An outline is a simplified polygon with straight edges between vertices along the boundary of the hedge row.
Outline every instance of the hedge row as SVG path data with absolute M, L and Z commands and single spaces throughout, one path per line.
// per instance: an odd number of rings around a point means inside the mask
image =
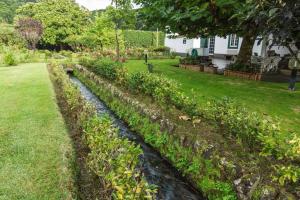
M 125 47 L 128 48 L 132 48 L 139 47 L 137 48 L 144 47 L 148 48 L 150 47 L 157 46 L 157 32 L 146 31 L 134 30 L 126 30 L 122 33 L 124 34 Z M 158 44 L 160 46 L 164 46 L 165 34 L 162 32 L 158 32 L 159 39 Z
M 185 94 L 181 92 L 176 82 L 168 79 L 163 76 L 147 73 L 136 73 L 128 74 L 125 69 L 119 68 L 119 65 L 117 70 L 113 67 L 110 69 L 116 78 L 111 80 L 133 92 L 148 95 L 158 102 L 163 106 L 171 107 L 175 106 L 178 109 L 188 114 L 192 119 L 203 118 L 203 117 L 216 123 L 225 131 L 229 138 L 233 136 L 239 139 L 253 151 L 259 151 L 264 156 L 273 156 L 280 160 L 285 160 L 286 164 L 294 167 L 294 161 L 300 161 L 300 138 L 295 134 L 288 134 L 281 132 L 279 123 L 275 120 L 269 117 L 263 116 L 259 114 L 250 112 L 246 109 L 233 102 L 228 99 L 224 99 L 216 101 L 209 101 L 205 107 L 198 104 L 195 100 L 188 98 Z M 300 173 L 290 175 L 280 175 L 280 177 L 285 177 L 286 181 L 284 182 L 297 182 L 300 178 Z M 88 66 L 90 70 L 103 77 L 107 78 L 105 74 L 97 70 L 99 62 L 94 62 L 94 64 Z M 85 64 L 83 61 L 81 64 Z
M 139 162 L 138 157 L 142 152 L 141 148 L 136 146 L 128 140 L 119 137 L 118 130 L 113 125 L 111 120 L 107 116 L 101 117 L 98 116 L 94 108 L 89 105 L 82 97 L 79 90 L 75 88 L 61 67 L 56 65 L 52 65 L 51 70 L 54 82 L 59 92 L 60 98 L 64 99 L 68 110 L 79 130 L 81 130 L 85 143 L 90 150 L 87 161 L 90 168 L 93 172 L 105 181 L 105 188 L 102 188 L 104 193 L 106 192 L 111 193 L 112 199 L 129 199 L 127 200 L 153 199 L 155 195 L 155 191 L 152 186 L 147 183 L 141 172 L 137 167 Z
M 128 97 L 128 95 L 120 90 L 104 78 L 96 76 L 84 68 L 78 67 L 75 71 L 75 75 L 86 85 L 116 113 L 118 117 L 125 121 L 130 127 L 134 131 L 138 133 L 144 138 L 145 142 L 151 145 L 155 148 L 175 166 L 179 170 L 185 175 L 189 177 L 198 188 L 210 199 L 225 199 L 236 200 L 236 195 L 232 185 L 228 180 L 222 180 L 221 175 L 221 171 L 219 165 L 215 165 L 212 160 L 205 159 L 202 155 L 202 150 L 198 149 L 194 151 L 189 147 L 183 145 L 180 138 L 183 136 L 176 133 L 170 133 L 163 129 L 162 127 L 166 125 L 172 126 L 170 120 L 161 118 L 156 110 L 149 110 L 148 105 L 143 104 L 135 99 Z M 152 120 L 152 116 L 156 116 L 156 120 Z

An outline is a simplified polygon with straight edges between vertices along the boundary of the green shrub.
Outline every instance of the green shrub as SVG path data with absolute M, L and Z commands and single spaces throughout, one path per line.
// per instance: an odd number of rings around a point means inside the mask
M 52 52 L 48 50 L 44 50 L 45 58 L 47 59 L 52 58 Z
M 81 64 L 87 67 L 92 71 L 97 74 L 102 76 L 110 80 L 118 80 L 124 78 L 120 76 L 119 77 L 119 72 L 121 75 L 123 70 L 124 72 L 124 68 L 121 62 L 116 62 L 108 58 L 103 58 L 94 60 L 85 58 L 80 60 L 80 64 Z
M 3 61 L 4 59 L 4 64 L 9 65 L 7 66 L 12 66 L 17 64 L 17 60 L 13 53 L 9 51 L 5 53 L 4 56 Z
M 229 64 L 226 68 L 227 70 L 236 71 L 251 73 L 259 73 L 260 71 L 260 65 L 256 64 L 247 65 L 239 63 L 231 63 L 233 64 Z
M 124 101 L 123 96 L 119 93 L 115 93 L 115 89 L 111 87 L 104 81 L 100 84 L 96 84 L 90 77 L 88 73 L 79 73 L 76 69 L 75 72 L 76 76 L 83 82 L 97 95 L 106 102 L 109 107 L 122 119 L 127 122 L 131 129 L 138 132 L 145 140 L 145 142 L 156 148 L 163 155 L 179 170 L 185 175 L 190 175 L 196 183 L 204 178 L 206 178 L 212 185 L 205 185 L 205 195 L 209 196 L 212 199 L 224 198 L 233 200 L 236 199 L 234 190 L 233 190 L 232 185 L 226 182 L 220 181 L 220 170 L 211 162 L 202 158 L 199 154 L 193 154 L 191 148 L 181 145 L 177 135 L 175 134 L 171 134 L 162 131 L 159 124 L 149 119 L 149 116 L 139 113 L 140 107 L 142 105 L 137 105 L 132 102 Z M 136 75 L 136 79 L 130 79 L 137 81 L 132 83 L 133 86 L 137 86 L 134 84 L 142 84 L 139 81 L 144 74 L 140 73 Z M 198 184 L 201 190 L 202 185 Z
M 155 52 L 159 52 L 168 53 L 170 52 L 170 48 L 169 47 L 161 46 L 159 47 L 151 48 L 151 51 Z
M 226 98 L 220 101 L 210 101 L 206 107 L 202 107 L 193 99 L 191 99 L 181 92 L 177 82 L 156 74 L 138 72 L 130 74 L 124 73 L 118 73 L 119 65 L 111 61 L 100 60 L 98 61 L 88 60 L 82 63 L 82 64 L 89 67 L 95 73 L 111 80 L 125 80 L 122 86 L 134 93 L 144 94 L 151 97 L 163 106 L 174 106 L 178 109 L 186 113 L 192 118 L 196 118 L 203 117 L 218 123 L 219 126 L 231 137 L 233 136 L 240 139 L 245 144 L 249 146 L 254 151 L 260 151 L 262 155 L 269 156 L 271 155 L 277 158 L 300 159 L 297 155 L 297 150 L 292 151 L 288 149 L 296 149 L 300 148 L 294 144 L 295 148 L 291 148 L 292 145 L 285 142 L 287 138 L 290 142 L 292 138 L 288 138 L 280 129 L 279 123 L 275 120 L 269 117 L 263 116 L 259 114 L 250 112 L 248 110 L 234 102 Z
M 110 118 L 106 116 L 100 117 L 96 114 L 95 109 L 85 102 L 79 91 L 70 81 L 68 77 L 60 66 L 53 65 L 50 69 L 53 77 L 52 80 L 54 81 L 59 93 L 58 92 L 59 98 L 66 102 L 67 112 L 66 116 L 72 116 L 73 124 L 83 135 L 83 139 L 90 151 L 87 160 L 89 169 L 105 181 L 105 190 L 102 192 L 112 192 L 112 199 L 136 200 L 152 199 L 155 194 L 155 190 L 152 185 L 148 184 L 143 176 L 140 169 L 137 168 L 139 162 L 138 157 L 142 152 L 141 148 L 130 141 L 119 137 L 118 130 L 114 127 Z

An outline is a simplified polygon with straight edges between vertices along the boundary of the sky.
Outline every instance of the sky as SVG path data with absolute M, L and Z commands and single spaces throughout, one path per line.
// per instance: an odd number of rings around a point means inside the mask
M 109 5 L 110 5 L 111 1 L 112 0 L 76 0 L 77 3 L 85 7 L 90 10 L 104 9 L 105 8 Z

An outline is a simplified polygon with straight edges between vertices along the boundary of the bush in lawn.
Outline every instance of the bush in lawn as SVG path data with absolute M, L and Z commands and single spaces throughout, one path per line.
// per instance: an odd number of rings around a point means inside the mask
M 10 51 L 9 51 L 5 53 L 3 59 L 4 60 L 4 64 L 9 65 L 7 66 L 12 66 L 17 64 L 17 60 L 13 53 Z

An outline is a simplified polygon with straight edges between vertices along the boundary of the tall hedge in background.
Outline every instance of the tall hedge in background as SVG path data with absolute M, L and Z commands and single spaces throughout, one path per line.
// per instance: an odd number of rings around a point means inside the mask
M 125 44 L 126 48 L 139 47 L 137 48 L 146 47 L 155 47 L 157 44 L 157 32 L 146 31 L 134 30 L 126 30 L 123 32 L 124 36 Z M 159 39 L 158 46 L 164 46 L 164 43 L 165 35 L 163 32 L 159 32 Z

